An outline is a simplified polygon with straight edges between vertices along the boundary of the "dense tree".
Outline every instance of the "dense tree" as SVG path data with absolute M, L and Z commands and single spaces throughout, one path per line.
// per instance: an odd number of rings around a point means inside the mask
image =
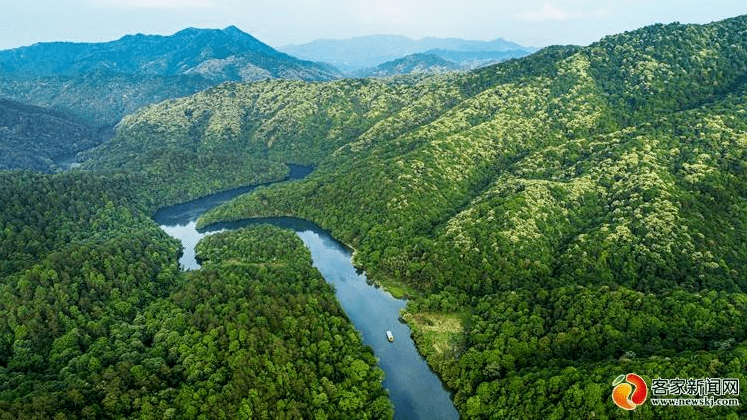
M 151 202 L 142 196 L 143 178 L 118 176 L 112 179 L 82 172 L 51 176 L 20 173 L 0 173 L 0 189 L 4 198 L 0 219 L 3 264 L 0 286 L 0 418 L 337 418 L 391 418 L 393 409 L 381 384 L 383 376 L 370 349 L 364 346 L 321 275 L 312 267 L 309 253 L 293 232 L 265 226 L 211 237 L 198 247 L 206 268 L 189 274 L 178 271 L 178 245 L 148 218 Z
M 313 220 L 357 248 L 355 259 L 376 281 L 406 285 L 413 300 L 410 309 L 420 347 L 456 394 L 456 404 L 466 417 L 574 417 L 578 414 L 614 415 L 605 384 L 622 365 L 618 362 L 628 351 L 653 359 L 670 357 L 672 361 L 630 365 L 651 376 L 674 370 L 681 377 L 718 373 L 741 378 L 744 337 L 723 325 L 739 325 L 747 285 L 742 267 L 747 267 L 745 142 L 747 133 L 744 71 L 747 61 L 743 32 L 744 16 L 708 25 L 659 25 L 607 38 L 586 48 L 548 49 L 541 54 L 452 78 L 447 86 L 474 85 L 473 89 L 461 88 L 457 104 L 446 107 L 413 129 L 388 131 L 382 122 L 319 163 L 319 169 L 305 182 L 262 188 L 208 213 L 199 223 L 256 216 L 293 214 Z M 474 313 L 463 333 L 450 336 L 451 351 L 434 351 L 432 331 L 417 323 L 421 312 Z M 537 405 L 498 390 L 530 388 L 553 377 L 578 384 L 563 392 L 531 391 L 556 411 L 528 410 Z M 608 307 L 593 306 L 615 296 L 637 296 L 651 303 L 645 310 L 633 304 L 628 323 L 619 324 L 627 304 L 620 302 Z M 700 353 L 713 364 L 737 359 L 727 370 L 704 371 L 694 361 Z M 444 80 L 430 77 L 414 84 L 423 92 L 418 101 L 444 102 L 426 92 L 426 87 Z M 577 372 L 604 372 L 583 386 Z M 413 116 L 403 107 L 385 122 Z M 564 308 L 571 302 L 588 304 L 571 310 L 572 319 Z M 583 405 L 580 400 L 610 406 L 603 410 Z M 502 319 L 515 311 L 522 315 L 503 323 Z M 722 306 L 735 309 L 716 314 L 711 310 Z M 687 412 L 695 417 L 706 415 L 698 409 Z M 575 405 L 560 403 L 571 394 Z M 518 308 L 509 310 L 504 304 L 515 301 Z M 709 319 L 733 315 L 714 324 Z M 646 416 L 668 415 L 644 410 Z M 741 411 L 724 408 L 723 415 Z M 668 306 L 673 313 L 657 313 Z

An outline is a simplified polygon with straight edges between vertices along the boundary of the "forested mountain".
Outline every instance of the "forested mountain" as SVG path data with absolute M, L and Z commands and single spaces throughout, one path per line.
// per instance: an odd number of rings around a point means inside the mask
M 29 75 L 33 77 L 56 76 L 76 76 L 103 71 L 121 74 L 156 75 L 167 76 L 193 74 L 198 74 L 216 83 L 231 80 L 259 80 L 276 77 L 306 80 L 329 80 L 338 76 L 335 69 L 325 65 L 299 60 L 278 51 L 233 26 L 221 30 L 188 28 L 170 36 L 145 35 L 141 34 L 126 36 L 118 40 L 104 43 L 42 43 L 10 50 L 0 51 L 0 70 L 3 75 Z
M 265 226 L 210 237 L 197 249 L 205 267 L 190 273 L 180 272 L 177 257 L 179 244 L 160 229 L 148 216 L 153 204 L 141 191 L 142 177 L 137 175 L 103 176 L 77 171 L 52 176 L 23 172 L 0 172 L 0 315 L 0 418 L 331 418 L 392 418 L 392 407 L 381 384 L 383 374 L 369 348 L 365 347 L 319 272 L 312 266 L 309 252 L 293 232 Z
M 271 160 L 318 165 L 305 181 L 260 188 L 208 214 L 200 223 L 265 215 L 295 215 L 313 220 L 356 248 L 355 259 L 377 281 L 404 288 L 411 297 L 409 316 L 422 350 L 455 394 L 456 405 L 466 418 L 619 418 L 627 415 L 610 402 L 611 380 L 631 370 L 646 377 L 718 377 L 746 379 L 747 335 L 742 325 L 747 311 L 747 119 L 747 16 L 704 25 L 656 25 L 605 38 L 587 47 L 551 47 L 525 58 L 466 73 L 393 80 L 347 80 L 323 84 L 278 81 L 249 85 L 225 85 L 190 97 L 153 106 L 124 120 L 111 142 L 96 152 L 99 167 L 128 167 L 118 156 L 136 157 L 140 150 L 219 150 L 230 146 Z M 635 412 L 643 418 L 696 418 L 745 415 L 742 408 L 673 408 L 645 405 Z M 433 331 L 429 319 L 465 320 L 446 335 Z
M 0 99 L 0 170 L 17 169 L 26 169 L 50 172 L 58 169 L 52 159 L 58 156 L 77 152 L 81 150 L 90 148 L 100 143 L 103 139 L 99 134 L 77 120 L 63 113 L 38 107 L 24 105 L 17 102 Z
M 66 153 L 93 147 L 111 135 L 111 129 L 125 115 L 133 112 L 146 105 L 176 97 L 183 97 L 226 81 L 250 81 L 271 78 L 283 78 L 309 80 L 330 80 L 341 75 L 331 66 L 299 60 L 277 51 L 233 26 L 222 30 L 185 29 L 171 36 L 132 35 L 108 43 L 43 43 L 11 50 L 0 51 L 0 97 L 24 103 L 53 109 L 76 118 L 95 132 L 97 141 Z M 60 148 L 48 139 L 41 138 L 22 141 L 18 138 L 11 151 L 3 156 L 4 168 L 29 168 L 46 170 L 48 166 L 41 159 L 56 155 Z M 76 137 L 66 138 L 66 130 L 61 130 L 54 137 L 64 143 L 80 142 Z M 48 127 L 46 120 L 38 120 L 33 125 Z
M 735 378 L 747 384 L 747 33 L 747 15 L 705 25 L 656 25 L 605 38 L 587 47 L 549 47 L 530 56 L 465 73 L 312 83 L 285 80 L 223 84 L 188 97 L 152 105 L 122 119 L 113 138 L 91 152 L 86 171 L 54 176 L 0 173 L 3 202 L 0 230 L 0 410 L 10 418 L 30 415 L 166 417 L 175 415 L 237 418 L 391 416 L 372 354 L 362 347 L 301 245 L 289 232 L 260 228 L 211 237 L 198 248 L 205 269 L 186 274 L 177 272 L 176 247 L 146 216 L 157 205 L 241 184 L 284 177 L 284 162 L 311 164 L 317 169 L 302 181 L 261 187 L 205 215 L 199 223 L 274 215 L 295 215 L 314 221 L 356 248 L 355 261 L 374 280 L 410 296 L 406 318 L 424 355 L 454 393 L 454 402 L 464 418 L 630 418 L 611 402 L 612 380 L 632 371 L 646 378 Z M 747 397 L 739 394 L 740 407 L 637 407 L 634 418 L 744 418 Z
M 51 109 L 73 116 L 93 129 L 105 135 L 111 135 L 112 128 L 126 115 L 134 112 L 145 105 L 176 97 L 185 97 L 215 85 L 200 75 L 159 76 L 153 75 L 119 74 L 106 71 L 97 71 L 80 76 L 47 76 L 43 77 L 9 76 L 0 75 L 0 91 L 3 97 L 22 103 Z
M 387 77 L 410 74 L 435 74 L 458 70 L 462 67 L 454 62 L 446 60 L 434 54 L 415 53 L 402 58 L 381 64 L 373 68 L 364 69 L 354 72 L 355 77 Z
M 427 37 L 419 40 L 415 40 L 402 36 L 380 35 L 372 35 L 339 40 L 322 39 L 299 45 L 289 45 L 279 48 L 285 52 L 304 59 L 329 63 L 347 72 L 354 72 L 361 69 L 375 67 L 383 63 L 404 57 L 411 54 L 428 52 L 432 50 L 439 50 L 472 54 L 483 52 L 501 52 L 505 51 L 524 52 L 514 57 L 524 56 L 537 50 L 527 47 L 499 38 L 492 41 L 480 41 L 455 38 L 441 38 Z M 441 56 L 446 59 L 450 58 Z

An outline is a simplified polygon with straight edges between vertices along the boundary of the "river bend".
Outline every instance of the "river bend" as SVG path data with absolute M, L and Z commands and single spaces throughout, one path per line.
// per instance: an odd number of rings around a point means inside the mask
M 328 283 L 334 285 L 337 298 L 356 329 L 360 332 L 364 343 L 372 348 L 385 375 L 383 386 L 388 390 L 395 409 L 395 419 L 458 419 L 459 415 L 452 403 L 449 393 L 418 352 L 410 336 L 410 328 L 399 320 L 399 310 L 405 306 L 405 301 L 393 298 L 389 293 L 368 283 L 365 274 L 357 271 L 353 265 L 351 250 L 313 223 L 298 218 L 265 218 L 212 225 L 198 233 L 195 221 L 206 211 L 252 189 L 247 187 L 213 195 L 186 203 L 161 209 L 155 214 L 154 219 L 166 233 L 182 242 L 184 250 L 180 263 L 184 269 L 200 269 L 195 257 L 195 247 L 201 238 L 215 232 L 239 228 L 250 224 L 267 223 L 294 230 L 311 252 L 313 263 Z M 291 166 L 291 180 L 305 177 L 312 169 L 299 166 Z M 385 331 L 392 331 L 396 341 L 390 343 L 385 336 Z

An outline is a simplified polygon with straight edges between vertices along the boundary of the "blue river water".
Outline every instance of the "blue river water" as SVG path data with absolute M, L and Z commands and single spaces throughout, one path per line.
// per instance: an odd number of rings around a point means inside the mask
M 315 224 L 298 218 L 266 218 L 216 224 L 198 232 L 195 228 L 197 220 L 202 213 L 234 197 L 249 191 L 251 187 L 218 194 L 160 210 L 153 218 L 164 231 L 183 242 L 184 251 L 180 261 L 184 269 L 200 269 L 194 254 L 194 247 L 201 238 L 212 233 L 239 228 L 250 224 L 267 223 L 294 230 L 311 252 L 313 263 L 328 283 L 334 285 L 337 298 L 356 329 L 360 332 L 364 343 L 372 348 L 385 375 L 383 385 L 388 391 L 395 408 L 395 419 L 458 419 L 459 415 L 452 402 L 448 391 L 416 350 L 409 327 L 399 320 L 399 310 L 405 306 L 404 300 L 394 298 L 387 292 L 368 283 L 365 274 L 358 271 L 352 264 L 352 251 Z M 303 177 L 310 171 L 300 167 L 292 167 L 291 180 Z M 395 338 L 394 342 L 388 342 L 385 332 L 390 330 Z

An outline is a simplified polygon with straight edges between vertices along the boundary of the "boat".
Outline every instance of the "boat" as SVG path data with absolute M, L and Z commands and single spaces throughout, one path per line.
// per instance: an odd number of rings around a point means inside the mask
M 386 334 L 388 341 L 392 342 L 394 341 L 394 337 L 391 331 L 386 331 Z

